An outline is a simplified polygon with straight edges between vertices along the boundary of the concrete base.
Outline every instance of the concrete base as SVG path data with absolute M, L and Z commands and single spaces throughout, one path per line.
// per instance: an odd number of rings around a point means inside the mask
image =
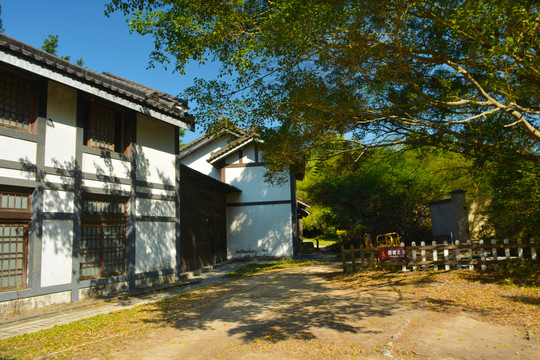
M 29 311 L 47 307 L 54 305 L 62 304 L 66 304 L 71 302 L 71 292 L 69 291 L 62 292 L 38 296 L 31 297 L 8 301 L 0 303 L 0 312 L 2 315 L 15 314 L 21 312 Z
M 176 282 L 176 275 L 174 274 L 170 274 L 168 275 L 164 275 L 155 277 L 151 277 L 137 280 L 135 282 L 135 287 L 138 289 L 143 288 L 147 288 L 156 286 L 164 284 L 172 283 Z

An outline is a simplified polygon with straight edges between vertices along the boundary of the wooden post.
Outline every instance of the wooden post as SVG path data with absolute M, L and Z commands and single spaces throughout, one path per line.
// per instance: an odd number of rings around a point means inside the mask
M 486 271 L 487 269 L 486 263 L 486 258 L 485 249 L 482 247 L 481 246 L 479 250 L 480 252 L 481 270 L 482 271 Z M 479 244 L 483 246 L 484 242 L 483 240 L 479 240 Z
M 461 248 L 460 250 L 459 248 L 455 250 L 455 259 L 458 263 L 455 268 L 459 270 L 460 268 L 461 270 Z M 460 243 L 459 240 L 456 240 L 455 243 L 455 245 L 459 247 Z
M 523 254 L 523 249 L 522 247 L 518 247 L 518 256 L 520 260 L 523 260 L 524 259 Z M 517 239 L 518 246 L 522 244 L 522 240 L 521 239 Z
M 402 271 L 405 272 L 407 271 L 407 266 L 408 265 L 404 264 L 402 266 Z M 400 244 L 401 247 L 405 247 L 405 245 L 402 241 Z
M 345 272 L 347 271 L 346 264 L 346 257 L 345 248 L 342 244 L 341 248 L 342 256 L 343 267 L 343 271 Z
M 448 265 L 449 257 L 449 250 L 445 248 L 448 246 L 448 242 L 445 240 L 443 243 L 443 245 L 446 247 L 443 249 L 443 253 L 445 264 L 445 270 L 448 271 L 450 270 L 450 265 Z
M 498 263 L 498 257 L 497 250 L 495 247 L 492 249 L 492 253 L 494 264 L 494 271 L 498 271 L 499 270 Z M 492 239 L 491 243 L 492 245 L 496 245 L 497 243 L 498 242 L 494 239 Z
M 416 249 L 413 248 L 411 252 L 412 262 L 413 263 L 412 270 L 415 271 L 417 270 L 417 266 L 415 265 L 417 261 L 416 254 Z M 416 242 L 412 242 L 411 245 L 412 247 L 416 247 Z
M 510 258 L 510 248 L 506 247 L 508 248 L 505 248 L 505 254 L 506 260 L 510 260 L 511 256 Z M 509 240 L 507 239 L 505 239 L 504 242 L 505 245 L 508 245 L 509 244 Z
M 351 257 L 352 267 L 352 271 L 356 271 L 355 254 L 354 249 L 354 245 L 351 245 Z
M 438 261 L 438 255 L 437 251 L 438 251 L 436 248 L 432 250 L 432 257 L 434 262 L 437 261 Z M 438 271 L 438 265 L 436 264 L 434 264 L 433 269 L 434 271 Z M 435 246 L 437 245 L 436 241 L 432 241 L 432 245 Z
M 421 258 L 424 263 L 427 259 L 426 257 L 426 253 L 425 249 L 422 249 L 421 252 Z M 423 265 L 422 268 L 423 271 L 426 271 L 427 269 L 427 265 Z M 425 247 L 425 243 L 423 240 L 421 243 L 422 248 L 424 245 Z
M 530 240 L 531 246 L 531 259 L 533 260 L 537 260 L 537 255 L 535 246 L 535 242 L 534 240 Z
M 365 261 L 365 256 L 364 251 L 365 251 L 364 247 L 360 246 L 360 265 L 361 267 L 366 266 Z
M 473 252 L 472 248 L 469 248 L 468 251 L 468 258 L 470 263 L 469 264 L 469 270 L 474 270 L 474 265 L 472 264 L 473 258 Z M 472 245 L 472 241 L 470 240 L 468 240 L 467 243 L 468 245 Z

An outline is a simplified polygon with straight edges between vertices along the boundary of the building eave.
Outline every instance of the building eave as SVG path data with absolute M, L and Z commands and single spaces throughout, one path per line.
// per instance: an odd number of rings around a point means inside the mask
M 66 85 L 92 95 L 117 104 L 176 126 L 193 131 L 194 125 L 186 102 L 164 93 L 108 73 L 99 73 L 75 64 L 19 41 L 4 34 L 0 34 L 0 50 L 3 54 L 0 58 L 1 62 L 37 75 Z

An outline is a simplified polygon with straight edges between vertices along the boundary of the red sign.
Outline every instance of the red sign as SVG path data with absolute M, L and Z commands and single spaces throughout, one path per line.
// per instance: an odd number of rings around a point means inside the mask
M 378 249 L 379 259 L 382 261 L 403 261 L 407 260 L 405 247 L 401 246 L 397 247 L 382 247 Z

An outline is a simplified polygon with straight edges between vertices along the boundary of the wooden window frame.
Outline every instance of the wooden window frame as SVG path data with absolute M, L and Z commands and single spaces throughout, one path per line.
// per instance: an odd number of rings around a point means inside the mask
M 4 112 L 3 107 L 7 106 L 6 101 L 7 97 L 0 97 L 0 126 L 3 127 L 29 133 L 35 133 L 36 128 L 37 110 L 37 100 L 36 96 L 37 92 L 37 85 L 35 80 L 30 78 L 4 69 L 0 69 L 0 76 L 11 79 L 11 80 L 17 87 L 16 91 L 20 91 L 19 83 L 23 83 L 29 86 L 29 110 L 23 110 L 28 112 L 28 121 L 4 117 Z M 19 105 L 20 101 L 16 101 L 20 98 L 15 98 L 17 105 Z M 7 120 L 11 123 L 9 124 L 3 123 Z M 28 128 L 24 128 L 24 124 L 28 124 Z M 1 87 L 1 80 L 0 85 Z
M 27 288 L 28 284 L 28 261 L 30 226 L 32 203 L 31 202 L 31 195 L 29 191 L 10 189 L 6 189 L 0 188 L 0 231 L 3 231 L 0 235 L 0 243 L 2 254 L 0 262 L 0 292 L 17 290 Z M 7 260 L 9 264 L 13 261 L 17 261 L 22 255 L 22 272 L 21 283 L 10 286 L 2 287 L 2 275 L 6 270 L 9 277 L 12 271 L 17 271 L 17 265 L 15 265 L 15 269 L 11 269 L 10 264 L 7 269 L 3 269 L 3 262 Z M 11 253 L 11 248 L 12 244 L 10 235 L 8 235 L 8 241 L 4 236 L 4 226 L 13 227 L 23 227 L 23 236 L 22 253 L 16 250 L 15 253 Z M 26 197 L 27 201 L 27 208 L 22 208 L 3 207 L 2 197 L 6 195 Z M 4 250 L 7 242 L 8 253 L 7 258 L 4 258 Z
M 106 151 L 130 155 L 131 151 L 132 134 L 131 133 L 132 127 L 135 126 L 135 121 L 133 121 L 133 115 L 127 110 L 111 104 L 87 98 L 84 100 L 85 126 L 85 142 L 86 146 Z M 107 129 L 102 128 L 103 122 L 108 120 L 98 120 L 93 116 L 99 111 L 105 113 L 110 112 L 112 115 L 108 121 L 112 122 L 111 126 Z M 109 138 L 105 139 L 98 134 L 103 134 L 107 133 Z
M 82 224 L 81 239 L 80 276 L 81 280 L 88 280 L 126 274 L 127 262 L 127 250 L 126 246 L 127 238 L 127 199 L 108 196 L 83 196 L 83 203 Z M 106 236 L 105 231 L 106 227 L 123 227 L 122 236 L 121 259 L 124 268 L 120 271 L 106 271 L 106 261 L 112 256 L 118 255 L 118 251 L 106 252 Z M 95 203 L 112 203 L 119 204 L 123 209 L 122 213 L 115 212 L 111 213 L 100 211 L 89 211 L 88 201 Z M 97 258 L 99 265 L 97 274 L 84 275 L 86 269 L 92 268 L 93 264 L 91 261 L 86 261 L 86 256 L 92 257 L 92 253 Z M 90 228 L 99 229 L 99 234 L 86 234 L 84 228 Z M 92 251 L 95 247 L 88 246 L 92 240 L 98 240 L 98 251 Z M 86 236 L 99 235 L 98 238 L 92 239 Z

